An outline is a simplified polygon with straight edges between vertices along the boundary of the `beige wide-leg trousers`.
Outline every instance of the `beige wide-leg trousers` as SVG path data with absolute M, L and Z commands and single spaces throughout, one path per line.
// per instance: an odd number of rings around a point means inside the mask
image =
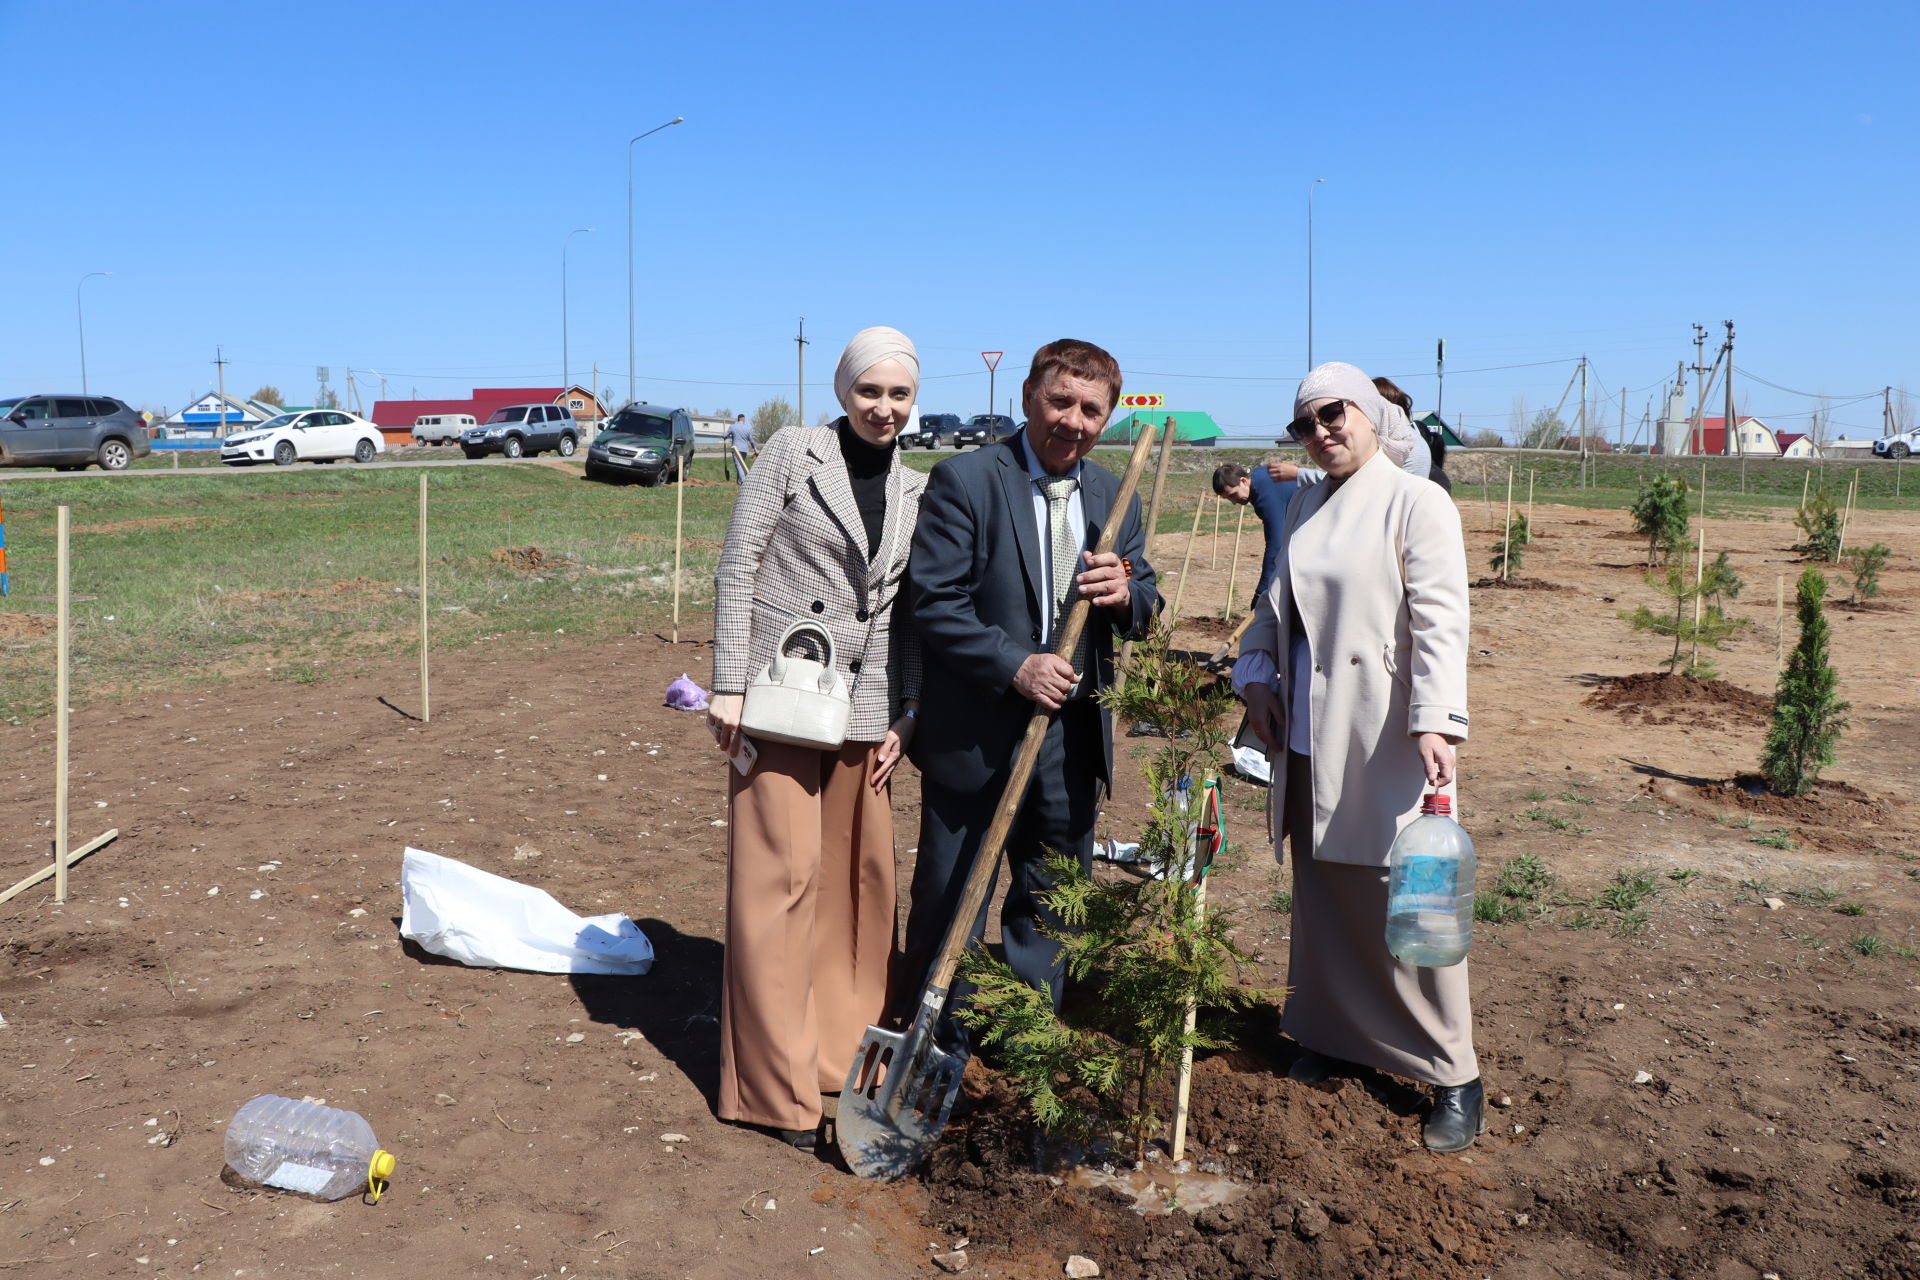
M 758 760 L 744 779 L 729 766 L 731 784 L 719 1111 L 720 1118 L 788 1129 L 811 1129 L 821 1121 L 821 1093 L 839 1090 L 867 1027 L 882 1018 L 895 944 L 896 889 L 890 787 L 876 794 L 869 784 L 879 743 L 850 743 L 836 752 L 757 741 Z
M 1451 1086 L 1468 1083 L 1480 1075 L 1472 1038 L 1468 962 L 1441 968 L 1414 967 L 1394 959 L 1384 938 L 1389 879 L 1387 868 L 1322 861 L 1313 857 L 1310 758 L 1288 751 L 1285 828 L 1293 856 L 1293 910 L 1288 981 L 1290 989 L 1282 1017 L 1282 1030 L 1302 1045 L 1321 1054 L 1429 1084 Z

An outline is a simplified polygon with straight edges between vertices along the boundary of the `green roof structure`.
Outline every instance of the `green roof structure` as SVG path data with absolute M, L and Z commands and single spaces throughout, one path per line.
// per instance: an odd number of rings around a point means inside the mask
M 1195 411 L 1144 410 L 1132 413 L 1112 423 L 1101 436 L 1101 444 L 1128 444 L 1136 440 L 1143 424 L 1149 423 L 1158 428 L 1163 427 L 1169 418 L 1173 420 L 1175 443 L 1210 444 L 1225 433 L 1206 412 Z
M 1455 431 L 1436 413 L 1431 411 L 1415 419 L 1416 424 L 1430 431 L 1436 431 L 1440 433 L 1445 444 L 1449 447 L 1466 447 Z

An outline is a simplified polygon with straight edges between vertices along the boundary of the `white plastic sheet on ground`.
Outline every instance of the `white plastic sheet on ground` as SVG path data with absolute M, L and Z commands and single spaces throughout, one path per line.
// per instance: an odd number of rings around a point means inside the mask
M 430 952 L 470 965 L 553 973 L 620 975 L 646 974 L 653 963 L 653 947 L 633 921 L 618 913 L 586 918 L 569 911 L 545 891 L 486 872 L 450 858 L 409 847 L 404 851 L 401 935 Z
M 1248 780 L 1271 786 L 1272 776 L 1271 764 L 1265 753 L 1256 747 L 1240 746 L 1233 747 L 1233 764 L 1235 771 Z

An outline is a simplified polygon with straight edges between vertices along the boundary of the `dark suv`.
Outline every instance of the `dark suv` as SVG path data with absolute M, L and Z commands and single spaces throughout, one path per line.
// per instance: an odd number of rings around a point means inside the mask
M 634 478 L 649 486 L 674 477 L 682 460 L 691 467 L 695 443 L 691 420 L 687 411 L 648 404 L 630 404 L 617 411 L 588 449 L 585 473 L 588 479 L 614 481 Z
M 958 449 L 968 445 L 984 446 L 1015 434 L 1018 429 L 1012 417 L 996 414 L 985 414 L 972 416 L 952 434 L 953 447 Z
M 108 471 L 123 470 L 135 458 L 147 456 L 152 449 L 144 418 L 123 402 L 113 398 L 72 395 L 34 395 L 0 400 L 0 466 L 51 465 L 62 471 L 78 471 L 93 463 Z
M 905 448 L 938 448 L 943 435 L 950 436 L 962 428 L 961 419 L 955 414 L 923 414 L 919 416 L 917 431 L 902 433 L 899 443 Z
M 502 407 L 494 411 L 485 423 L 462 432 L 460 443 L 465 455 L 471 459 L 498 452 L 508 458 L 531 456 L 550 449 L 567 458 L 577 451 L 580 431 L 568 408 L 552 404 L 523 404 Z

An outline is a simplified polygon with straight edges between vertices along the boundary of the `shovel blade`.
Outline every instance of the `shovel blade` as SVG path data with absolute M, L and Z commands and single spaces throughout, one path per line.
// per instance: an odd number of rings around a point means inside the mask
M 928 1034 L 896 1033 L 870 1026 L 843 1087 L 835 1122 L 838 1146 L 852 1173 L 871 1180 L 892 1181 L 911 1171 L 926 1157 L 946 1125 L 959 1091 L 964 1059 L 934 1047 Z M 917 1052 L 908 1050 L 910 1042 L 918 1045 Z

